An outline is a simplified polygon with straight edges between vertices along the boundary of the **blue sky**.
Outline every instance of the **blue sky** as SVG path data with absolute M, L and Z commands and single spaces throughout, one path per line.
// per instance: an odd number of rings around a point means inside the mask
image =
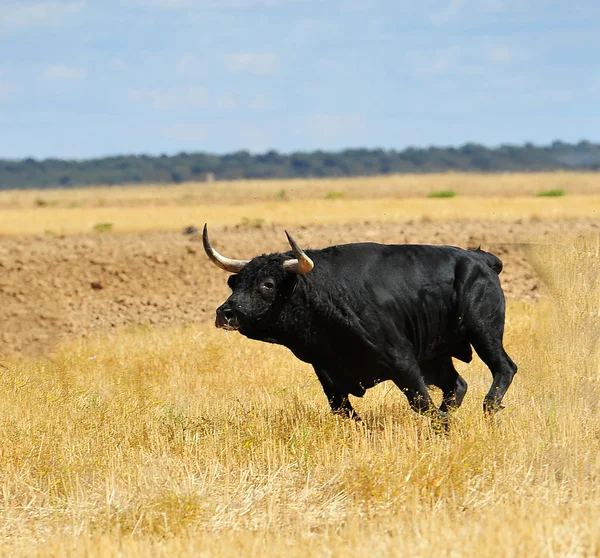
M 258 153 L 272 148 L 281 151 L 375 147 L 403 149 L 408 146 L 458 145 L 471 141 L 487 144 L 589 140 L 600 141 L 600 1 L 587 0 L 283 0 L 0 0 L 0 158 L 49 157 L 84 158 L 123 153 L 171 154 L 181 151 L 229 152 L 243 148 Z

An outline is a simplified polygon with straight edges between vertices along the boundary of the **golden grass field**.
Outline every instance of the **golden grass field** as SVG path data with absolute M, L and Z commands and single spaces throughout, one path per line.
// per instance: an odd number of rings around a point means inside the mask
M 334 198 L 341 196 L 345 199 L 424 197 L 433 192 L 451 190 L 461 196 L 482 196 L 497 197 L 534 196 L 546 190 L 563 189 L 568 195 L 600 195 L 600 174 L 593 172 L 549 172 L 545 173 L 503 173 L 493 174 L 471 173 L 411 174 L 351 178 L 248 180 L 188 183 L 177 185 L 116 186 L 73 189 L 54 189 L 19 191 L 0 191 L 0 208 L 32 207 L 43 206 L 80 208 L 87 207 L 194 205 L 210 204 L 231 205 L 259 202 Z
M 365 425 L 332 417 L 313 370 L 280 347 L 257 343 L 201 323 L 175 329 L 123 328 L 91 339 L 67 341 L 46 358 L 17 358 L 1 362 L 0 437 L 0 554 L 8 556 L 283 556 L 287 557 L 440 556 L 600 556 L 600 358 L 597 345 L 600 329 L 599 238 L 561 236 L 552 244 L 531 249 L 528 258 L 545 280 L 551 295 L 536 303 L 510 302 L 504 344 L 520 369 L 504 401 L 507 407 L 495 420 L 484 420 L 480 406 L 492 375 L 477 358 L 469 365 L 457 364 L 471 387 L 448 435 L 434 434 L 428 420 L 411 412 L 403 395 L 387 382 L 352 400 Z M 63 214 L 61 206 L 33 208 L 24 202 L 0 211 L 0 233 L 29 234 L 28 224 L 5 226 L 6 211 L 57 213 L 67 233 L 84 225 L 70 225 L 80 211 Z M 594 205 L 596 190 L 561 199 L 529 199 L 533 202 L 561 202 L 578 216 Z M 356 212 L 353 199 L 334 200 L 338 222 L 370 218 Z M 441 205 L 434 215 L 447 219 L 471 217 L 443 206 L 462 201 L 457 199 L 419 201 Z M 278 223 L 303 223 L 294 210 L 313 202 L 309 199 L 286 202 L 290 210 Z M 360 201 L 375 214 L 391 202 L 385 197 Z M 211 222 L 227 224 L 227 210 L 223 203 L 212 209 Z M 553 218 L 553 212 L 535 206 L 536 219 Z M 512 206 L 510 218 L 521 219 L 520 206 Z M 230 209 L 233 223 L 240 217 L 235 203 Z M 148 229 L 140 215 L 134 226 Z M 495 197 L 487 214 L 501 204 Z M 463 202 L 477 206 L 472 195 Z M 93 190 L 79 194 L 93 198 Z
M 458 197 L 450 199 L 409 198 L 397 199 L 302 200 L 294 202 L 261 202 L 229 206 L 221 204 L 192 206 L 140 207 L 32 208 L 0 209 L 0 235 L 71 234 L 93 231 L 96 226 L 109 224 L 113 232 L 160 231 L 178 231 L 193 223 L 210 222 L 228 226 L 238 225 L 257 226 L 263 225 L 294 226 L 310 226 L 328 224 L 342 224 L 367 221 L 388 222 L 405 222 L 415 220 L 480 220 L 505 221 L 521 219 L 568 219 L 600 217 L 600 195 L 579 196 L 551 198 L 527 197 Z
M 362 178 L 220 182 L 214 183 L 195 183 L 171 186 L 107 187 L 65 190 L 0 191 L 0 235 L 39 234 L 71 234 L 92 231 L 96 225 L 109 224 L 115 232 L 179 230 L 189 224 L 210 221 L 225 225 L 275 224 L 289 226 L 345 223 L 368 220 L 389 222 L 428 219 L 463 220 L 569 219 L 600 216 L 600 173 L 577 173 L 497 174 L 493 175 L 471 174 L 398 175 Z M 432 199 L 427 197 L 430 193 L 450 190 L 458 195 L 450 199 Z M 565 190 L 565 197 L 536 197 L 539 193 L 549 190 Z

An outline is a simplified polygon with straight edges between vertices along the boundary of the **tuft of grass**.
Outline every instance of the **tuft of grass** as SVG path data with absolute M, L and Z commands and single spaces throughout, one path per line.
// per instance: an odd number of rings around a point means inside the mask
M 338 200 L 346 198 L 344 192 L 338 191 L 328 191 L 325 196 L 326 201 L 327 200 Z
M 430 192 L 427 196 L 429 198 L 451 198 L 457 196 L 457 193 L 453 190 L 440 190 L 438 191 L 434 191 Z
M 563 189 L 550 189 L 548 190 L 542 191 L 538 193 L 537 194 L 538 197 L 558 197 L 565 196 L 567 192 Z
M 265 218 L 255 217 L 243 217 L 239 223 L 241 226 L 253 228 L 262 228 L 266 223 Z
M 275 200 L 280 201 L 287 201 L 289 200 L 288 193 L 286 189 L 281 189 L 274 195 Z
M 34 200 L 34 205 L 38 207 L 52 207 L 58 205 L 58 201 L 56 200 L 49 200 L 45 198 L 44 198 L 39 197 Z
M 97 233 L 102 233 L 111 232 L 113 228 L 113 224 L 110 222 L 101 222 L 103 223 L 98 223 L 93 226 L 92 230 Z

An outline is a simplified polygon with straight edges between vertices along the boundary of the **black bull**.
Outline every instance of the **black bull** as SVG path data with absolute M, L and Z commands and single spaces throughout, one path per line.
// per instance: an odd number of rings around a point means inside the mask
M 362 396 L 367 389 L 385 380 L 392 380 L 405 394 L 413 409 L 445 421 L 449 410 L 460 407 L 468 385 L 453 366 L 453 357 L 465 362 L 472 361 L 472 346 L 493 374 L 492 385 L 484 400 L 484 412 L 497 410 L 518 368 L 503 348 L 505 301 L 498 276 L 503 264 L 495 255 L 479 250 L 464 250 L 456 247 L 425 245 L 385 245 L 359 242 L 303 252 L 288 234 L 292 252 L 258 256 L 251 260 L 233 260 L 220 255 L 210 244 L 205 225 L 203 236 L 205 251 L 216 265 L 235 274 L 227 279 L 233 294 L 216 311 L 216 327 L 235 330 L 252 339 L 284 345 L 297 357 L 313 366 L 334 413 L 350 417 L 357 417 L 347 396 Z M 443 399 L 440 409 L 435 409 L 426 385 L 433 385 L 442 389 Z

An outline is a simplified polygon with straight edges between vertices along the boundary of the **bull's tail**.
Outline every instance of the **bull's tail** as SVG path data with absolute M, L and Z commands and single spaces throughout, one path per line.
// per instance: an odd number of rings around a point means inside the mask
M 488 266 L 498 274 L 502 271 L 503 267 L 503 263 L 498 257 L 491 253 L 481 250 L 479 246 L 475 251 L 483 260 Z

